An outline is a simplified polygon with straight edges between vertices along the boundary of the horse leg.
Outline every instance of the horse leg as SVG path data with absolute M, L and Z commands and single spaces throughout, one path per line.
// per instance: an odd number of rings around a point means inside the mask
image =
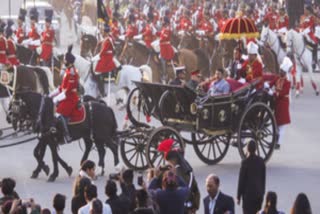
M 43 160 L 45 154 L 46 148 L 47 145 L 44 142 L 42 138 L 41 138 L 38 143 L 34 150 L 34 157 L 36 158 L 38 165 L 34 171 L 33 172 L 31 178 L 37 178 L 42 168 L 42 171 L 43 169 L 45 173 L 48 177 L 50 170 L 48 164 L 47 166 Z
M 95 143 L 97 148 L 99 157 L 99 161 L 98 166 L 102 167 L 101 168 L 101 176 L 104 176 L 104 166 L 105 168 L 104 161 L 105 155 L 106 153 L 103 141 L 96 141 Z
M 83 155 L 81 161 L 80 165 L 82 165 L 83 162 L 88 159 L 89 154 L 91 150 L 93 144 L 92 140 L 88 139 L 84 139 L 85 145 L 85 150 Z
M 58 159 L 57 144 L 56 146 L 55 142 L 50 142 L 49 145 L 51 151 L 53 164 L 53 168 L 54 168 L 53 172 L 49 177 L 48 182 L 54 182 L 58 176 L 59 175 L 58 164 Z
M 60 162 L 60 165 L 64 168 L 67 173 L 69 177 L 71 176 L 73 171 L 72 167 L 67 164 L 59 155 L 57 152 L 57 159 L 59 164 Z
M 114 158 L 114 166 L 117 166 L 119 163 L 118 148 L 118 146 L 117 139 L 113 140 L 108 140 L 106 144 L 106 146 L 110 149 L 113 154 Z
M 310 74 L 309 72 L 310 78 L 310 79 L 312 86 L 315 91 L 317 97 L 319 95 L 319 91 L 317 85 L 314 80 L 313 76 L 314 76 L 312 72 Z

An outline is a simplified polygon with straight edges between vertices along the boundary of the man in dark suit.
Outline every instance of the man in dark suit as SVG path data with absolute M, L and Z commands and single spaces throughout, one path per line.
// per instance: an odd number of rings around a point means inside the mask
M 241 76 L 240 75 L 240 71 L 242 67 L 243 62 L 244 64 L 244 59 L 242 57 L 242 50 L 238 47 L 234 49 L 233 60 L 229 68 L 230 72 L 230 78 L 232 78 L 238 80 L 239 80 Z
M 172 80 L 169 84 L 172 85 L 179 86 L 183 86 L 185 83 L 186 72 L 185 71 L 185 66 L 179 66 L 181 67 L 176 67 L 175 70 L 176 74 L 176 78 Z
M 256 142 L 252 140 L 248 143 L 248 157 L 242 161 L 240 170 L 238 188 L 237 198 L 237 202 L 239 205 L 242 198 L 243 214 L 254 214 L 258 212 L 261 208 L 263 200 L 263 197 L 265 193 L 266 179 L 266 167 L 263 159 L 255 154 L 256 150 Z
M 206 179 L 206 186 L 208 194 L 208 196 L 204 198 L 203 202 L 204 204 L 205 210 L 205 214 L 223 214 L 227 213 L 231 214 L 235 213 L 234 210 L 234 203 L 233 198 L 225 194 L 224 194 L 219 190 L 220 180 L 218 176 L 214 174 L 210 174 Z

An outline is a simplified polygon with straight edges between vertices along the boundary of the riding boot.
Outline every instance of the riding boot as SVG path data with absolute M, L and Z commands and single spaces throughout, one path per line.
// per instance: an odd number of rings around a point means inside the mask
M 166 66 L 167 68 L 166 61 L 166 60 L 161 58 L 160 61 L 161 61 L 161 65 L 162 69 L 161 70 L 161 78 L 160 78 L 162 82 L 162 83 L 166 83 L 167 79 L 167 71 Z
M 63 130 L 64 138 L 66 142 L 67 143 L 73 142 L 72 141 L 72 137 L 70 135 L 68 127 L 68 121 L 67 123 L 68 119 L 67 118 L 61 115 L 58 118 L 61 123 Z
M 106 96 L 104 86 L 104 75 L 102 74 L 100 74 L 97 79 L 98 88 L 101 96 L 104 97 Z
M 318 49 L 317 51 L 318 47 L 317 44 L 315 44 L 313 45 L 312 54 L 313 61 L 312 65 L 313 71 L 315 71 L 317 66 L 317 53 Z

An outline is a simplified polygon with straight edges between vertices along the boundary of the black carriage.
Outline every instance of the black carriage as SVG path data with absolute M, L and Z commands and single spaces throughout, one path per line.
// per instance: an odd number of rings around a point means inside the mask
M 252 83 L 244 85 L 225 95 L 211 96 L 207 94 L 200 94 L 190 88 L 178 86 L 165 85 L 153 83 L 135 82 L 137 88 L 128 96 L 127 111 L 128 117 L 136 129 L 143 129 L 140 143 L 134 143 L 124 140 L 121 146 L 121 154 L 128 166 L 138 169 L 144 169 L 150 166 L 160 165 L 163 161 L 163 154 L 157 151 L 157 147 L 162 140 L 172 137 L 175 141 L 174 147 L 180 147 L 184 149 L 186 144 L 191 144 L 198 157 L 204 162 L 211 165 L 220 162 L 226 154 L 231 144 L 238 147 L 241 158 L 245 158 L 246 154 L 246 146 L 250 140 L 254 140 L 257 144 L 257 153 L 267 162 L 273 153 L 274 147 L 278 139 L 278 128 L 274 117 L 271 99 L 265 91 L 261 90 L 256 90 L 258 81 Z M 155 128 L 151 127 L 146 123 L 139 120 L 146 115 L 151 115 L 155 118 L 160 121 L 162 126 Z M 140 166 L 136 166 L 135 161 L 140 162 Z M 187 137 L 186 133 L 191 133 L 191 137 Z M 143 164 L 136 159 L 143 159 Z

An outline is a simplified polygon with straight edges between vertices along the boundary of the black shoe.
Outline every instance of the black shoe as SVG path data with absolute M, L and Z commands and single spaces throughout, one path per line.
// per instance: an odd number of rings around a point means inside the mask
M 275 150 L 280 150 L 280 144 L 276 144 L 275 146 Z

